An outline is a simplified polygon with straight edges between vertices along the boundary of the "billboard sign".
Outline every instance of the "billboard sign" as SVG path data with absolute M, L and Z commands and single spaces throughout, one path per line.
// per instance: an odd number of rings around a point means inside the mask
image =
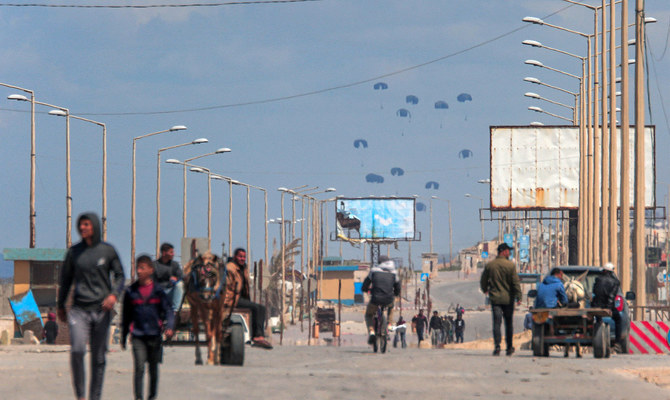
M 338 236 L 349 239 L 378 239 L 401 240 L 413 240 L 415 230 L 415 198 L 338 198 L 336 202 L 336 222 Z
M 517 126 L 513 127 L 490 127 L 491 141 L 491 206 L 492 210 L 545 209 L 576 209 L 579 205 L 579 175 L 580 165 L 579 128 L 574 126 Z M 655 128 L 648 125 L 645 129 L 645 207 L 653 207 L 655 203 Z M 630 127 L 630 181 L 631 199 L 633 198 L 634 182 L 634 148 L 635 128 Z M 617 159 L 617 176 L 620 176 L 620 159 Z M 621 136 L 618 128 L 617 137 L 619 141 L 618 148 L 621 148 Z

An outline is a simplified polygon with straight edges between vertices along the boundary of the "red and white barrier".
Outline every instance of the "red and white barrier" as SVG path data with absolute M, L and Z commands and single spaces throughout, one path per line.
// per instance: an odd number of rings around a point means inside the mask
M 666 354 L 670 353 L 670 346 L 667 339 L 670 326 L 665 321 L 632 321 L 630 328 L 630 354 Z

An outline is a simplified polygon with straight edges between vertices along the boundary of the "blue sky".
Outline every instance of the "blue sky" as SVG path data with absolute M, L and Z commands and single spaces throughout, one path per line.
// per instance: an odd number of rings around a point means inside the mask
M 562 121 L 526 110 L 532 104 L 566 116 L 564 110 L 523 97 L 528 90 L 566 104 L 572 98 L 522 81 L 528 75 L 576 92 L 576 81 L 522 63 L 531 57 L 551 66 L 578 74 L 581 67 L 571 58 L 521 45 L 522 39 L 535 39 L 549 46 L 584 55 L 585 41 L 569 34 L 521 22 L 524 16 L 546 17 L 547 22 L 587 32 L 592 30 L 592 12 L 557 0 L 477 1 L 321 1 L 303 3 L 148 9 L 108 9 L 16 7 L 0 7 L 0 82 L 34 89 L 38 100 L 70 108 L 72 113 L 108 124 L 109 180 L 109 238 L 129 266 L 132 138 L 181 124 L 189 129 L 138 141 L 137 252 L 154 252 L 156 149 L 206 136 L 211 143 L 163 152 L 162 158 L 184 159 L 228 146 L 233 152 L 200 160 L 205 167 L 270 190 L 270 218 L 280 217 L 279 187 L 317 186 L 338 188 L 337 193 L 348 197 L 417 194 L 426 205 L 431 194 L 452 202 L 455 249 L 470 245 L 479 239 L 478 198 L 464 198 L 465 192 L 488 200 L 488 187 L 476 182 L 489 176 L 489 125 L 523 125 L 535 120 L 560 125 Z M 4 100 L 13 90 L 0 87 L 0 120 L 2 180 L 0 247 L 28 247 L 29 120 L 28 105 Z M 49 109 L 37 108 L 37 247 L 63 247 L 65 242 L 64 120 L 45 114 Z M 100 128 L 75 120 L 71 125 L 73 214 L 100 209 Z M 650 63 L 651 120 L 657 127 L 657 155 L 668 148 L 670 134 L 660 93 L 670 93 L 670 56 L 666 55 L 670 18 L 670 2 L 647 0 L 647 14 L 659 20 L 647 30 L 654 63 Z M 161 238 L 178 244 L 181 234 L 182 177 L 180 167 L 162 164 Z M 188 189 L 189 235 L 206 236 L 206 178 L 190 173 Z M 213 247 L 227 240 L 228 186 L 216 181 L 213 187 Z M 263 243 L 263 205 L 261 192 L 252 191 L 252 251 L 259 259 Z M 447 203 L 433 201 L 435 250 L 446 253 L 448 245 Z M 234 246 L 246 245 L 245 189 L 234 188 Z M 413 247 L 413 255 L 428 250 L 428 211 L 417 213 L 417 227 L 424 239 Z M 660 162 L 657 170 L 659 203 L 663 202 L 670 176 Z M 368 172 L 385 176 L 383 185 L 364 181 Z M 352 142 L 360 137 L 369 141 L 368 149 L 356 149 Z M 449 110 L 435 110 L 432 104 L 440 99 L 449 103 Z M 375 91 L 372 87 L 378 80 L 388 83 L 387 91 Z M 460 93 L 470 93 L 473 101 L 462 103 L 455 100 Z M 94 4 L 158 4 L 154 2 L 120 1 Z M 412 119 L 396 116 L 399 107 L 409 109 Z M 497 233 L 497 224 L 486 223 L 487 237 Z M 345 245 L 345 257 L 360 256 L 360 252 Z M 424 189 L 427 180 L 440 182 L 440 189 Z M 402 177 L 390 175 L 393 166 L 405 169 Z M 406 95 L 418 96 L 419 104 L 406 104 Z M 391 255 L 404 257 L 408 249 L 403 245 Z M 472 158 L 458 158 L 462 149 L 472 150 Z M 317 92 L 280 101 L 261 101 Z M 277 236 L 277 224 L 270 226 L 271 239 Z M 330 243 L 330 256 L 337 252 L 337 244 Z M 92 4 L 86 1 L 71 1 L 66 4 Z M 168 112 L 213 107 L 209 110 Z M 160 0 L 167 5 L 184 1 Z

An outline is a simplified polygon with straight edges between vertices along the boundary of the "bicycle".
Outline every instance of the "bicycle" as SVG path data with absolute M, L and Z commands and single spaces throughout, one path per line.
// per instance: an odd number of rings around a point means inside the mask
M 380 353 L 385 353 L 387 348 L 388 336 L 388 313 L 387 306 L 381 305 L 377 305 L 377 312 L 373 320 L 374 324 L 375 340 L 373 344 L 373 350 L 376 354 L 379 350 Z

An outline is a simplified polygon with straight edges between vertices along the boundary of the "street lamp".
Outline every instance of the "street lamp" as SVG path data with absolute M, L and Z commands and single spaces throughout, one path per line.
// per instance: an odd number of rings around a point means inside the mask
M 178 164 L 183 166 L 183 210 L 182 217 L 183 233 L 182 237 L 187 237 L 187 179 L 186 168 L 189 163 L 190 162 L 197 159 L 217 154 L 221 154 L 226 153 L 232 150 L 228 148 L 220 148 L 215 151 L 194 157 L 186 159 L 183 163 L 176 159 L 170 159 L 166 160 L 166 163 L 173 164 Z
M 465 197 L 470 198 L 475 198 L 480 200 L 481 204 L 481 209 L 479 210 L 483 210 L 484 208 L 483 198 L 476 196 L 473 195 L 469 193 L 465 193 Z M 483 244 L 485 240 L 484 233 L 484 224 L 483 220 L 480 214 L 481 230 L 481 238 Z
M 135 197 L 136 193 L 136 142 L 141 139 L 152 136 L 168 132 L 187 130 L 186 126 L 180 125 L 175 125 L 169 129 L 158 131 L 133 138 L 132 153 L 132 183 L 131 206 L 131 279 L 133 279 L 135 275 L 135 253 L 136 231 L 136 201 Z
M 573 124 L 577 124 L 576 123 L 577 116 L 575 107 L 564 104 L 550 99 L 545 98 L 536 93 L 532 92 L 527 92 L 523 95 L 526 97 L 544 101 L 572 110 L 573 116 Z
M 160 202 L 161 170 L 160 166 L 161 153 L 164 151 L 181 147 L 189 145 L 208 143 L 208 139 L 204 138 L 200 138 L 192 141 L 159 149 L 157 153 L 157 179 L 156 202 L 156 257 L 158 258 L 160 255 L 159 251 L 160 245 Z
M 529 106 L 528 109 L 529 110 L 540 113 L 542 113 L 570 122 L 572 122 L 572 119 L 565 117 L 546 111 L 539 107 L 535 106 Z
M 36 160 L 36 145 L 35 122 L 35 100 L 34 91 L 20 87 L 4 83 L 0 83 L 1 86 L 23 91 L 30 94 L 31 112 L 31 138 L 30 161 L 29 208 L 29 247 L 33 249 L 36 245 L 36 230 L 35 193 Z
M 37 104 L 56 109 L 64 113 L 66 117 L 66 165 L 66 247 L 70 247 L 72 242 L 71 237 L 72 202 L 71 191 L 70 156 L 70 128 L 69 109 L 47 103 L 34 100 L 34 98 L 29 99 L 23 95 L 13 94 L 6 99 L 20 101 L 30 101 L 34 104 Z
M 94 124 L 102 127 L 102 239 L 107 240 L 107 173 L 107 133 L 106 124 L 100 122 L 85 118 L 69 114 L 62 110 L 57 109 L 49 111 L 49 115 L 64 116 L 69 116 L 71 118 Z
M 210 169 L 203 167 L 194 167 L 190 168 L 191 172 L 203 173 L 207 173 L 208 183 L 208 223 L 207 227 L 208 235 L 207 233 L 208 241 L 208 249 L 211 249 L 211 184 L 212 174 Z

